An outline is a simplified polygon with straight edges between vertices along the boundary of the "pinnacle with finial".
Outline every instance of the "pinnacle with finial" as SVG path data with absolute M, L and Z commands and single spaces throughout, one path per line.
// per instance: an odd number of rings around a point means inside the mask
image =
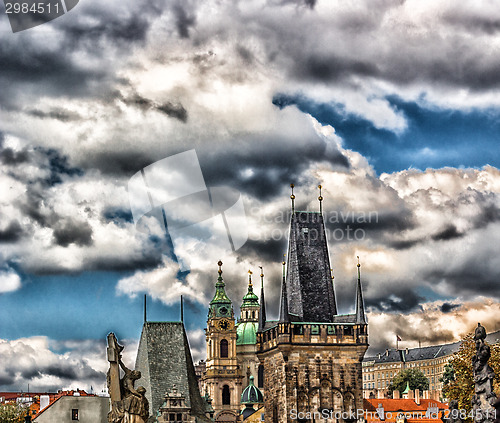
M 320 203 L 320 213 L 322 213 L 322 203 L 323 199 L 322 194 L 322 185 L 318 185 L 319 191 L 319 195 L 318 199 Z
M 295 196 L 293 192 L 294 188 L 294 184 L 292 184 L 294 183 L 290 184 L 291 190 L 291 195 L 290 197 L 292 201 L 292 212 L 294 212 L 294 204 Z

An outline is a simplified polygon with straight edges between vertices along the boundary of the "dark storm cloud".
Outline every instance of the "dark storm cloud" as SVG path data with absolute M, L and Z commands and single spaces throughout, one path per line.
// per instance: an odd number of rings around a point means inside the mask
M 145 167 L 157 161 L 160 156 L 156 152 L 149 150 L 130 150 L 126 151 L 117 149 L 101 151 L 92 157 L 82 157 L 82 162 L 80 163 L 82 167 L 94 168 L 99 169 L 104 175 L 126 175 L 131 176 Z M 166 157 L 171 154 L 165 154 Z
M 190 3 L 186 4 L 182 1 L 177 1 L 173 7 L 173 11 L 175 18 L 176 27 L 180 38 L 189 38 L 189 34 L 190 28 L 195 26 L 196 22 L 196 17 L 193 10 L 186 10 L 189 8 L 189 4 Z
M 14 220 L 9 223 L 5 229 L 0 229 L 0 243 L 13 243 L 18 241 L 22 236 L 24 232 L 20 224 L 17 220 Z
M 436 241 L 444 240 L 445 241 L 462 237 L 464 234 L 459 232 L 456 227 L 456 226 L 452 224 L 449 224 L 440 231 L 432 236 L 432 239 Z
M 10 148 L 6 148 L 0 151 L 0 159 L 3 165 L 17 165 L 21 163 L 27 162 L 29 159 L 29 155 L 26 149 L 19 151 L 15 151 Z
M 243 247 L 240 248 L 237 253 L 240 257 L 248 259 L 252 256 L 255 260 L 259 260 L 265 262 L 271 262 L 278 263 L 282 260 L 283 254 L 287 248 L 287 240 L 285 236 L 280 236 L 279 239 L 274 239 L 270 238 L 265 240 L 248 240 Z M 284 234 L 285 230 L 280 233 Z
M 500 285 L 498 282 L 498 274 L 497 269 L 489 265 L 490 258 L 483 254 L 466 258 L 458 265 L 451 267 L 444 265 L 438 268 L 422 272 L 422 279 L 434 284 L 445 282 L 449 285 L 452 294 L 457 295 L 471 293 L 488 297 L 500 298 Z
M 63 122 L 77 121 L 82 119 L 79 114 L 62 108 L 54 108 L 47 112 L 37 109 L 32 109 L 25 112 L 29 115 L 43 119 L 54 119 Z
M 178 103 L 167 102 L 161 103 L 157 103 L 149 99 L 143 97 L 137 94 L 129 98 L 122 100 L 127 104 L 135 106 L 139 108 L 144 111 L 151 110 L 155 110 L 160 112 L 168 116 L 179 120 L 185 123 L 188 119 L 188 115 L 187 111 L 182 104 Z
M 384 312 L 408 313 L 409 311 L 421 310 L 421 304 L 425 299 L 414 292 L 413 287 L 405 287 L 403 282 L 395 281 L 393 286 L 399 286 L 391 292 L 385 292 L 381 295 L 376 297 L 365 297 L 365 303 L 367 308 L 372 308 Z
M 39 98 L 42 94 L 51 97 L 86 97 L 91 96 L 106 98 L 115 88 L 115 84 L 121 81 L 116 72 L 134 51 L 134 45 L 143 44 L 146 40 L 151 18 L 161 15 L 163 6 L 157 0 L 145 4 L 132 2 L 104 3 L 94 2 L 79 5 L 78 11 L 55 21 L 51 25 L 57 35 L 45 43 L 30 40 L 31 33 L 7 37 L 0 46 L 0 83 L 3 88 L 0 94 L 0 102 L 6 107 L 15 110 L 22 109 L 18 103 L 19 91 L 25 96 L 33 95 Z M 34 109 L 32 115 L 42 118 L 50 117 L 64 121 L 75 120 L 75 114 L 45 112 Z M 89 55 L 94 62 L 91 66 L 87 60 L 75 60 L 79 55 Z M 97 66 L 97 59 L 102 62 Z
M 70 45 L 84 46 L 86 48 L 91 47 L 90 43 L 108 41 L 114 44 L 130 45 L 132 43 L 140 43 L 144 42 L 150 25 L 147 18 L 149 14 L 149 8 L 139 9 L 139 4 L 136 9 L 129 9 L 125 11 L 125 16 L 115 13 L 111 10 L 104 7 L 99 7 L 94 3 L 92 8 L 88 7 L 84 9 L 84 14 L 80 14 L 80 19 L 67 22 L 64 26 L 64 31 Z M 142 9 L 143 13 L 139 13 Z
M 176 104 L 168 102 L 156 106 L 156 110 L 157 110 L 167 115 L 167 116 L 175 118 L 183 122 L 186 122 L 188 117 L 187 110 L 180 104 Z
M 93 232 L 91 226 L 87 223 L 89 222 L 73 220 L 69 218 L 62 222 L 58 222 L 58 224 L 53 231 L 53 235 L 55 244 L 66 248 L 69 244 L 75 244 L 79 246 L 89 246 L 93 244 L 92 236 Z
M 315 81 L 329 82 L 336 81 L 355 75 L 366 77 L 368 76 L 375 77 L 379 75 L 379 71 L 376 65 L 367 61 L 341 58 L 334 55 L 326 56 L 322 54 L 315 54 L 294 62 L 295 68 L 291 70 L 294 77 L 300 79 L 309 79 Z
M 397 240 L 399 239 L 393 240 L 389 240 L 387 243 L 388 246 L 397 250 L 406 250 L 422 242 L 424 238 L 419 238 L 421 239 Z
M 443 17 L 444 21 L 454 26 L 458 27 L 458 29 L 470 32 L 480 32 L 489 35 L 493 35 L 499 31 L 500 31 L 500 20 L 497 16 L 474 12 L 470 10 L 465 11 L 458 8 L 455 9 L 444 14 Z
M 381 241 L 387 240 L 392 243 L 391 236 L 395 233 L 408 230 L 415 228 L 417 224 L 412 211 L 407 208 L 401 208 L 398 210 L 395 206 L 394 210 L 387 210 L 363 212 L 354 211 L 330 212 L 325 212 L 325 225 L 327 229 L 333 232 L 337 230 L 344 231 L 348 229 L 352 231 L 362 230 L 370 239 L 377 239 Z
M 91 81 L 99 81 L 106 77 L 105 70 L 95 70 L 80 68 L 71 59 L 69 55 L 60 50 L 35 46 L 28 43 L 22 47 L 11 41 L 5 41 L 0 46 L 0 81 L 4 88 L 0 96 L 0 101 L 9 108 L 16 107 L 18 94 L 15 89 L 27 91 L 26 87 L 30 87 L 30 90 L 38 92 L 42 91 L 53 96 L 63 95 L 68 96 L 73 95 L 77 96 L 86 95 L 91 92 Z M 21 49 L 24 54 L 18 54 Z
M 452 304 L 444 302 L 440 307 L 440 311 L 444 313 L 448 313 L 455 309 L 460 307 L 460 305 L 458 304 Z
M 391 330 L 398 334 L 405 341 L 419 341 L 426 345 L 436 345 L 455 341 L 455 334 L 450 330 L 441 330 L 437 331 L 434 329 L 439 322 L 440 316 L 423 313 L 418 315 L 423 320 L 417 329 L 407 322 L 410 320 L 412 316 L 400 315 L 393 315 L 391 321 Z
M 348 169 L 350 165 L 347 158 L 337 150 L 327 150 L 325 142 L 318 137 L 313 137 L 290 149 L 287 140 L 269 139 L 267 145 L 260 144 L 258 148 L 251 148 L 254 143 L 253 139 L 241 140 L 235 140 L 234 145 L 222 151 L 215 151 L 201 148 L 198 155 L 207 186 L 227 185 L 263 200 L 268 199 L 281 192 L 283 186 L 287 186 L 293 181 L 298 181 L 306 168 L 312 163 L 326 162 L 333 166 L 343 170 Z M 251 169 L 251 176 L 242 175 L 243 169 Z

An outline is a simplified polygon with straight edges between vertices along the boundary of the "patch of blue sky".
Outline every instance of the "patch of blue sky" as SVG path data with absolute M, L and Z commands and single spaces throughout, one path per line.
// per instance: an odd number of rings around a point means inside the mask
M 449 167 L 464 168 L 480 168 L 486 165 L 500 167 L 500 109 L 481 109 L 460 110 L 442 109 L 403 100 L 395 96 L 387 97 L 387 101 L 395 111 L 404 116 L 407 122 L 407 129 L 397 133 L 387 129 L 378 128 L 370 121 L 357 115 L 347 112 L 341 103 L 318 103 L 302 96 L 295 96 L 276 94 L 272 103 L 282 108 L 294 104 L 302 111 L 311 115 L 321 123 L 331 125 L 342 139 L 345 148 L 357 151 L 367 158 L 378 173 L 399 171 L 410 168 L 420 169 Z

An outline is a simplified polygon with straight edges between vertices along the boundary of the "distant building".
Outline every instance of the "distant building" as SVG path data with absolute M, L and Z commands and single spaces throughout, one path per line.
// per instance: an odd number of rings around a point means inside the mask
M 77 420 L 80 423 L 108 423 L 108 414 L 110 410 L 110 400 L 106 397 L 100 397 L 92 395 L 81 395 L 77 393 L 77 395 L 59 395 L 56 399 L 34 416 L 32 421 L 38 423 L 72 423 Z
M 459 350 L 462 341 L 459 341 L 454 343 L 408 349 L 389 349 L 384 352 L 373 356 L 365 357 L 362 364 L 363 370 L 363 382 L 364 398 L 383 398 L 387 396 L 387 390 L 393 379 L 400 371 L 410 368 L 415 368 L 422 371 L 429 381 L 430 396 L 436 400 L 442 398 L 442 392 L 443 384 L 439 380 L 443 375 L 445 366 L 449 361 L 453 354 Z M 500 342 L 500 330 L 487 335 L 486 341 L 491 344 L 495 344 Z

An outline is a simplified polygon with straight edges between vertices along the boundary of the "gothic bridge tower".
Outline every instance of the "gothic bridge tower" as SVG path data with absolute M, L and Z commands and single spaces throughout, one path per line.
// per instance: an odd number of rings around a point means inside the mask
M 279 321 L 266 320 L 265 310 L 261 308 L 257 337 L 257 355 L 264 368 L 264 380 L 266 420 L 273 423 L 283 423 L 296 419 L 300 421 L 314 421 L 314 412 L 330 415 L 340 412 L 355 412 L 363 408 L 362 389 L 362 361 L 368 346 L 368 333 L 362 293 L 359 260 L 356 290 L 355 314 L 338 315 L 322 211 L 321 185 L 320 190 L 320 212 L 296 211 L 294 205 L 293 184 L 292 187 L 292 210 L 288 250 L 288 266 L 283 260 L 283 270 Z M 333 418 L 320 421 L 351 422 L 350 418 L 337 420 Z M 265 303 L 261 297 L 261 307 Z

